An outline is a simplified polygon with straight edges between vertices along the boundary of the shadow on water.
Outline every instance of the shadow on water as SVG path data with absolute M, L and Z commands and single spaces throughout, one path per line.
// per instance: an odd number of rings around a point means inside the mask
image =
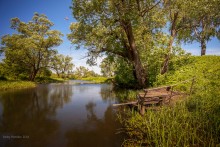
M 115 134 L 117 129 L 120 127 L 118 122 L 116 121 L 116 117 L 111 105 L 117 101 L 110 85 L 106 84 L 88 84 L 83 83 L 77 84 L 69 82 L 62 84 L 49 84 L 41 85 L 36 88 L 3 92 L 0 92 L 0 146 L 30 146 L 34 147 L 43 146 L 81 146 L 79 147 L 88 146 L 120 146 L 123 140 L 123 136 Z

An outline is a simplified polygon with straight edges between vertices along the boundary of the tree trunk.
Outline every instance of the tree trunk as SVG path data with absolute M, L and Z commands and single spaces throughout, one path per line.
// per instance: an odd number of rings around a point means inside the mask
M 202 38 L 201 41 L 201 56 L 205 55 L 206 53 L 206 43 L 204 38 Z
M 145 71 L 142 65 L 138 51 L 136 45 L 135 40 L 133 34 L 132 27 L 130 22 L 124 22 L 123 29 L 124 27 L 125 33 L 126 33 L 130 48 L 129 49 L 132 56 L 132 63 L 134 67 L 135 73 L 138 83 L 138 87 L 141 88 L 146 87 L 147 78 L 146 75 Z
M 60 78 L 60 75 L 57 69 L 56 72 L 56 73 L 59 78 Z
M 177 11 L 175 14 L 174 12 L 173 18 L 171 18 L 172 21 L 171 26 L 171 30 L 170 34 L 171 38 L 169 42 L 167 53 L 165 56 L 165 59 L 162 66 L 161 70 L 161 74 L 163 74 L 167 72 L 169 67 L 170 55 L 172 52 L 172 46 L 177 33 L 176 27 L 177 21 L 177 19 L 179 14 Z
M 172 47 L 174 39 L 174 38 L 172 35 L 171 38 L 169 42 L 168 51 L 169 52 L 165 55 L 165 59 L 161 70 L 161 74 L 163 74 L 167 72 L 169 67 L 169 65 L 170 55 L 172 51 Z
M 30 81 L 34 81 L 37 74 L 38 70 L 34 69 L 36 70 L 32 70 L 34 71 L 30 73 L 29 78 Z

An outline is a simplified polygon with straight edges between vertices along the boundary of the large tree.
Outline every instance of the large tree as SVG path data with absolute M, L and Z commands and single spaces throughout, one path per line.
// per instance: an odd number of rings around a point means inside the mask
M 5 54 L 4 63 L 8 66 L 8 70 L 12 70 L 18 72 L 18 74 L 23 73 L 29 75 L 29 80 L 33 81 L 40 69 L 47 67 L 52 55 L 55 51 L 53 47 L 60 45 L 62 41 L 60 37 L 63 35 L 57 30 L 50 30 L 53 24 L 45 15 L 41 14 L 35 13 L 31 21 L 27 22 L 23 22 L 18 18 L 13 18 L 11 21 L 11 28 L 18 32 L 11 35 L 7 35 L 3 36 L 1 41 L 2 47 L 1 47 Z
M 74 44 L 82 45 L 88 49 L 88 53 L 91 58 L 89 59 L 94 59 L 97 55 L 104 52 L 104 53 L 122 57 L 130 63 L 133 67 L 134 73 L 134 77 L 137 79 L 139 87 L 145 87 L 148 79 L 146 73 L 147 69 L 143 67 L 140 57 L 139 53 L 142 48 L 138 46 L 136 41 L 140 39 L 135 35 L 140 34 L 140 27 L 148 25 L 153 23 L 147 18 L 151 15 L 150 13 L 154 8 L 159 7 L 160 1 L 152 0 L 146 1 L 134 0 L 130 1 L 124 0 L 73 0 L 73 7 L 72 5 L 73 14 L 77 22 L 71 24 L 70 28 L 72 33 L 67 36 Z M 149 32 L 145 29 L 142 28 L 142 35 Z

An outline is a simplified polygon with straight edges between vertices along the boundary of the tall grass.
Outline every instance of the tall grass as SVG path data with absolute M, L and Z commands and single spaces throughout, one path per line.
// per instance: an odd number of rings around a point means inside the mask
M 169 147 L 174 146 L 212 146 L 216 145 L 220 143 L 220 106 L 220 98 L 219 98 L 213 102 L 211 97 L 203 99 L 198 97 L 193 97 L 183 102 L 178 103 L 172 107 L 162 107 L 159 111 L 148 110 L 143 117 L 141 115 L 128 112 L 126 119 L 121 119 L 121 123 L 124 125 L 125 131 L 129 136 L 130 140 L 126 141 L 124 144 L 138 146 L 136 145 L 145 144 L 148 146 Z
M 160 84 L 172 83 L 174 81 L 178 81 L 186 79 L 196 75 L 196 83 L 194 86 L 194 90 L 192 95 L 187 97 L 182 98 L 185 100 L 177 102 L 175 105 L 169 106 L 162 106 L 158 111 L 152 110 L 147 110 L 143 117 L 137 113 L 129 112 L 126 113 L 126 117 L 122 117 L 119 113 L 119 119 L 124 127 L 124 131 L 128 134 L 129 138 L 123 143 L 123 146 L 142 146 L 140 145 L 149 146 L 165 147 L 180 146 L 199 146 L 197 147 L 203 146 L 205 147 L 220 146 L 220 74 L 220 57 L 206 57 L 199 57 L 190 65 L 181 68 L 169 75 L 165 75 L 159 79 Z M 180 87 L 187 87 L 190 85 L 184 84 Z
M 139 91 L 137 90 L 130 90 L 120 89 L 116 89 L 115 91 L 116 97 L 120 98 L 120 102 L 124 102 L 137 100 L 136 99 L 136 97 Z

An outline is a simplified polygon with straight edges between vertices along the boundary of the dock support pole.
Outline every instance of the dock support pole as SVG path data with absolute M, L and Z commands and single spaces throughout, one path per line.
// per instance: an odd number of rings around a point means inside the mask
M 146 106 L 142 105 L 141 106 L 140 114 L 143 116 L 145 113 L 145 107 Z

